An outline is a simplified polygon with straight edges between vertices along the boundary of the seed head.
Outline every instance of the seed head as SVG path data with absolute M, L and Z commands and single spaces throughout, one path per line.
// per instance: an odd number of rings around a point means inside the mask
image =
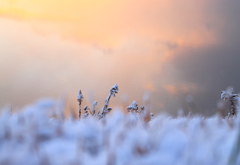
M 116 84 L 110 89 L 110 93 L 113 97 L 117 96 L 114 94 L 118 93 L 119 87 L 118 89 L 118 84 Z
M 78 99 L 77 100 L 80 104 L 82 102 L 84 97 L 83 96 L 81 90 L 79 90 Z

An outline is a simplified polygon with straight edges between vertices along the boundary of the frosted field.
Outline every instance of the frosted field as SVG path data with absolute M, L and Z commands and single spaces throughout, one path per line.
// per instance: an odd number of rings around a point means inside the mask
M 78 115 L 71 113 L 69 117 L 65 116 L 63 103 L 61 101 L 47 100 L 38 101 L 19 112 L 12 114 L 11 110 L 7 109 L 3 111 L 0 117 L 0 165 L 96 165 L 202 165 L 235 165 L 240 164 L 239 154 L 240 146 L 240 119 L 236 114 L 238 109 L 236 103 L 239 95 L 233 93 L 233 89 L 229 88 L 221 93 L 221 98 L 226 101 L 229 101 L 231 106 L 229 116 L 224 118 L 217 116 L 208 118 L 193 116 L 174 118 L 161 114 L 153 118 L 153 116 L 149 111 L 148 105 L 139 107 L 136 101 L 133 101 L 131 105 L 127 107 L 129 114 L 124 114 L 122 110 L 114 109 L 113 111 L 109 104 L 111 97 L 115 97 L 118 92 L 118 86 L 116 83 L 110 90 L 109 94 L 102 109 L 97 112 L 97 101 L 93 102 L 92 109 L 87 106 L 82 107 L 82 103 L 84 98 L 80 89 L 77 99 L 79 106 Z M 149 101 L 146 96 L 145 101 L 147 105 Z
M 61 105 L 54 101 L 48 100 L 38 102 L 26 108 L 20 112 L 12 114 L 9 110 L 4 110 L 0 117 L 0 164 L 3 165 L 71 165 L 136 165 L 215 165 L 240 164 L 239 153 L 240 140 L 239 136 L 240 124 L 240 118 L 236 117 L 223 119 L 217 116 L 209 118 L 197 117 L 185 117 L 171 118 L 161 114 L 149 122 L 145 122 L 139 117 L 130 113 L 125 115 L 119 110 L 115 109 L 103 119 L 99 120 L 95 117 L 89 117 L 79 120 L 70 117 L 65 119 L 62 113 Z

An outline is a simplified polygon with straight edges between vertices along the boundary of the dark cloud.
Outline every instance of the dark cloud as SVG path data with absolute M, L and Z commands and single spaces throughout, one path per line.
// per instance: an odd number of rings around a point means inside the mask
M 165 108 L 176 114 L 176 110 L 181 107 L 187 111 L 189 110 L 186 99 L 189 95 L 193 96 L 195 102 L 199 113 L 210 115 L 216 112 L 217 103 L 220 98 L 220 92 L 230 86 L 234 87 L 236 93 L 240 93 L 240 64 L 239 66 L 240 58 L 240 21 L 239 17 L 240 13 L 239 7 L 240 3 L 239 1 L 233 1 L 230 3 L 226 1 L 218 1 L 218 3 L 214 2 L 207 3 L 205 7 L 206 13 L 205 17 L 207 17 L 205 25 L 207 29 L 215 34 L 217 39 L 216 44 L 209 44 L 198 46 L 180 46 L 172 44 L 166 44 L 169 49 L 177 49 L 171 59 L 167 65 L 175 69 L 176 70 L 173 74 L 167 69 L 164 74 L 165 78 L 176 84 L 178 84 L 182 82 L 186 84 L 194 84 L 201 89 L 196 92 L 196 91 L 181 92 L 173 96 L 163 90 L 161 91 L 162 87 L 159 86 L 159 90 L 164 97 L 161 97 L 165 104 Z M 177 85 L 170 89 L 172 90 L 177 89 Z
M 240 57 L 239 55 L 240 49 L 236 47 L 234 48 L 226 46 L 221 45 L 217 46 L 207 46 L 203 48 L 193 48 L 185 49 L 179 53 L 181 54 L 175 57 L 172 62 L 177 69 L 182 73 L 182 78 L 187 82 L 189 82 L 200 85 L 204 90 L 203 91 L 199 91 L 199 93 L 195 93 L 195 98 L 198 103 L 200 109 L 216 109 L 216 103 L 220 97 L 220 91 L 225 89 L 228 85 L 235 87 L 236 91 L 239 91 L 240 73 L 237 71 L 240 69 L 239 65 Z

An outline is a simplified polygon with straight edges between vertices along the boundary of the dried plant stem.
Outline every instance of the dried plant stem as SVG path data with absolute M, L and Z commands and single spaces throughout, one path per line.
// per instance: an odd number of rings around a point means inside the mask
M 79 121 L 81 118 L 81 104 L 83 100 L 83 96 L 81 90 L 79 90 L 79 93 L 77 101 L 79 102 L 79 113 L 78 111 L 79 115 Z
M 79 102 L 79 119 L 81 119 L 81 102 Z
M 89 112 L 88 111 L 91 110 L 87 107 L 89 106 L 84 106 L 83 110 L 84 110 L 83 118 L 87 118 L 89 116 Z M 90 112 L 91 112 L 92 111 L 90 111 Z
M 226 100 L 224 101 L 229 101 L 230 103 L 230 108 L 229 117 L 232 117 L 237 115 L 237 113 L 236 113 L 238 108 L 236 104 L 236 102 L 239 96 L 238 94 L 234 94 L 233 92 L 233 88 L 229 88 L 225 91 L 222 91 L 221 94 L 221 99 Z
M 232 99 L 230 99 L 230 116 L 235 116 L 236 114 L 236 105 L 234 100 Z
M 103 109 L 102 108 L 102 113 L 100 117 L 100 119 L 104 117 L 105 117 L 105 115 L 109 112 L 107 111 L 109 103 L 111 96 L 111 94 L 109 94 L 109 96 L 105 99 L 105 103 Z
M 99 117 L 100 120 L 102 118 L 113 109 L 109 107 L 108 107 L 111 96 L 115 97 L 116 95 L 114 94 L 118 93 L 118 86 L 116 83 L 110 90 L 110 94 L 108 96 L 105 100 L 105 103 L 103 108 L 102 109 L 102 113 Z

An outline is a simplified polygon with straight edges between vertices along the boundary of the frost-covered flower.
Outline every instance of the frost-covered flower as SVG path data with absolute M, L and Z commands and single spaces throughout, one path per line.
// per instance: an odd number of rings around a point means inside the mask
M 77 98 L 78 98 L 77 100 L 80 104 L 82 102 L 84 97 L 83 96 L 81 90 L 79 90 L 79 93 Z
M 86 118 L 90 115 L 89 114 L 88 110 L 91 110 L 87 107 L 89 106 L 84 106 L 84 112 L 83 117 Z
M 229 88 L 231 87 L 227 88 L 227 90 L 226 91 L 222 91 L 221 94 L 221 99 L 226 100 L 234 99 L 234 100 L 238 99 L 236 98 L 240 96 L 237 94 L 233 94 L 233 88 Z
M 118 84 L 116 84 L 110 89 L 110 93 L 114 98 L 116 96 L 115 93 L 118 93 L 119 87 L 118 89 Z
M 219 120 L 216 116 L 209 118 L 197 117 L 190 117 L 170 118 L 165 115 L 156 116 L 154 120 L 146 124 L 143 120 L 136 120 L 134 115 L 125 114 L 121 111 L 114 111 L 113 115 L 108 117 L 101 121 L 88 117 L 89 108 L 86 105 L 83 109 L 86 115 L 83 115 L 84 120 L 69 120 L 66 118 L 63 120 L 56 118 L 49 118 L 49 111 L 56 110 L 57 105 L 53 105 L 52 109 L 47 106 L 41 106 L 38 104 L 10 115 L 9 111 L 3 111 L 0 115 L 0 164 L 16 165 L 29 164 L 33 165 L 46 164 L 81 164 L 85 165 L 98 164 L 116 164 L 120 165 L 125 164 L 137 165 L 142 164 L 166 165 L 207 164 L 221 165 L 226 164 L 240 164 L 239 153 L 239 139 L 238 134 L 240 118 L 224 119 Z M 131 109 L 136 109 L 138 103 L 134 102 L 131 106 Z M 113 108 L 107 107 L 107 111 L 111 111 Z M 150 114 L 152 118 L 154 114 Z M 101 115 L 99 110 L 98 114 Z
M 137 111 L 138 109 L 138 105 L 136 101 L 133 101 L 131 105 L 127 107 L 127 109 L 129 112 L 132 111 Z
M 238 94 L 234 94 L 233 92 L 233 88 L 228 87 L 226 91 L 222 91 L 221 94 L 221 99 L 224 99 L 222 100 L 227 101 L 227 99 L 230 103 L 230 115 L 228 116 L 232 116 L 236 115 L 236 113 L 238 108 L 236 104 L 236 102 L 239 96 Z
M 96 101 L 93 102 L 92 115 L 95 115 L 96 111 L 95 109 L 98 102 Z

